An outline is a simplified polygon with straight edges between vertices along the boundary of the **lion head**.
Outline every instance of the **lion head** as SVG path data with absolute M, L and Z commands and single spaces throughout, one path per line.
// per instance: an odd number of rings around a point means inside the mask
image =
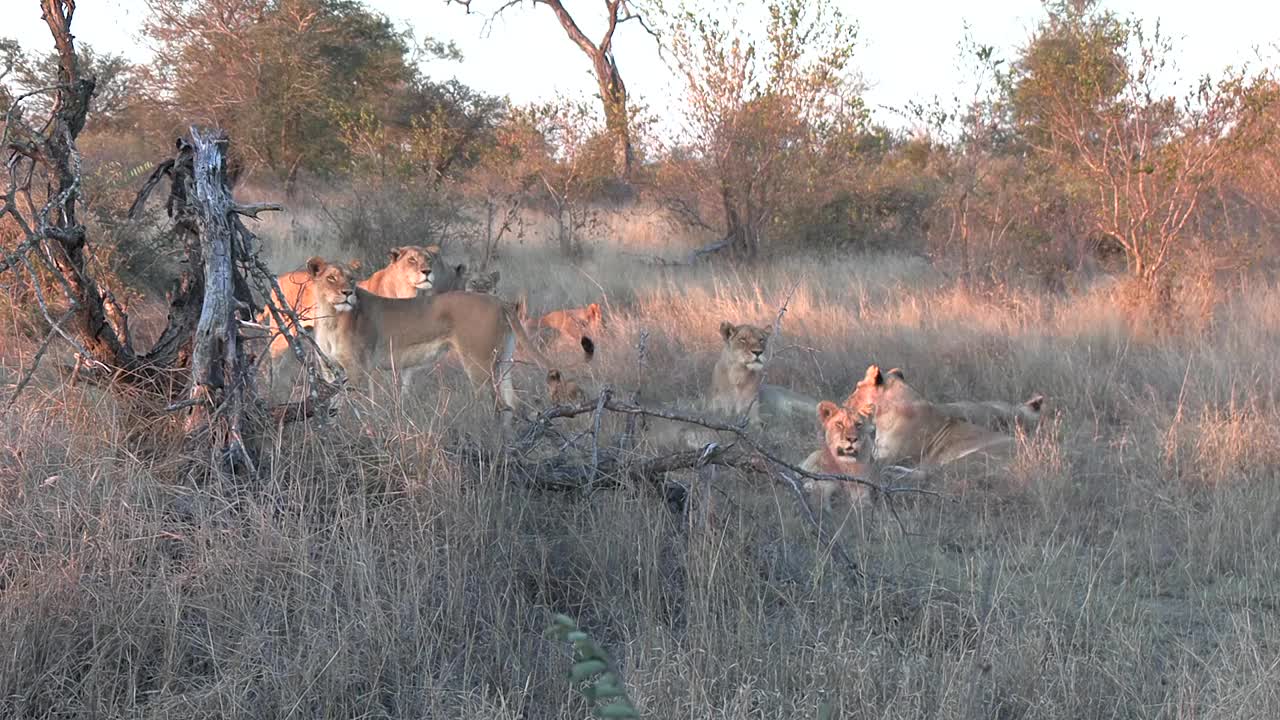
M 818 420 L 823 428 L 826 448 L 837 462 L 868 462 L 871 458 L 875 437 L 875 425 L 872 415 L 874 408 L 856 411 L 828 401 L 821 401 L 817 407 Z
M 317 306 L 322 307 L 331 307 L 333 311 L 338 313 L 354 311 L 357 304 L 356 286 L 351 270 L 348 266 L 336 263 L 330 263 L 319 257 L 314 257 L 307 261 L 307 270 L 312 280 Z
M 725 347 L 722 356 L 730 359 L 733 365 L 742 367 L 750 371 L 757 372 L 764 368 L 766 351 L 770 332 L 766 329 L 747 324 L 737 325 L 724 320 L 720 325 L 719 331 L 725 343 Z
M 391 271 L 391 275 L 405 284 L 419 290 L 432 289 L 434 279 L 432 269 L 433 262 L 440 252 L 439 245 L 424 246 L 404 246 L 393 248 L 389 251 L 390 262 L 387 269 Z
M 496 294 L 498 284 L 500 277 L 500 271 L 496 270 L 486 274 L 468 275 L 465 281 L 465 291 L 486 294 Z M 463 271 L 465 274 L 465 267 Z
M 585 392 L 578 385 L 575 381 L 564 378 L 559 370 L 553 369 L 548 372 L 546 379 L 549 401 L 554 406 L 579 406 L 585 404 L 587 399 Z
M 883 372 L 878 365 L 873 364 L 868 367 L 864 376 L 857 384 L 844 403 L 845 407 L 858 412 L 862 412 L 881 404 L 888 398 L 904 394 L 915 394 L 907 384 L 906 386 L 904 373 L 898 368 L 891 369 L 887 372 Z

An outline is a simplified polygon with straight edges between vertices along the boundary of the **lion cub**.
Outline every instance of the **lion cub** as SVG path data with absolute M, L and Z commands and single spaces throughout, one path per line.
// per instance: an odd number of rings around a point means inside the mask
M 553 406 L 580 406 L 586 404 L 587 396 L 577 382 L 572 380 L 563 378 L 559 369 L 553 369 L 548 372 L 546 379 L 549 403 Z
M 875 424 L 870 415 L 848 409 L 829 401 L 823 401 L 817 405 L 817 416 L 823 430 L 824 446 L 810 454 L 801 466 L 803 470 L 817 474 L 847 475 L 870 480 L 874 474 L 872 452 L 875 440 Z M 846 492 L 853 506 L 860 506 L 868 500 L 870 488 L 865 484 L 830 480 L 810 480 L 805 481 L 805 490 L 820 497 L 823 509 L 830 509 L 832 497 L 839 488 Z

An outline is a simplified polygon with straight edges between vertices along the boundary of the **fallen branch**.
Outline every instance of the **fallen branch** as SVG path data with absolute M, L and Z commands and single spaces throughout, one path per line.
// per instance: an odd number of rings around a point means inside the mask
M 886 497 L 903 494 L 920 494 L 939 498 L 943 496 L 939 492 L 913 487 L 889 486 L 858 476 L 809 472 L 783 459 L 754 440 L 741 426 L 718 422 L 661 409 L 645 407 L 619 401 L 610 397 L 603 404 L 604 409 L 617 413 L 658 418 L 697 426 L 717 432 L 730 434 L 740 443 L 756 454 L 778 467 L 797 476 L 817 481 L 830 481 L 861 484 L 873 489 Z M 560 406 L 549 408 L 533 420 L 534 427 L 549 423 L 553 419 L 573 417 L 595 411 L 599 400 L 594 400 L 578 406 Z

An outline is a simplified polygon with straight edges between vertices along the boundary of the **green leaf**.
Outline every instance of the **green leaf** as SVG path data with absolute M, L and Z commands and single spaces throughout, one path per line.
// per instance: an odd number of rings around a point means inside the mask
M 640 718 L 640 714 L 629 702 L 623 701 L 618 701 L 608 705 L 597 709 L 595 713 L 598 717 L 605 718 Z
M 600 660 L 594 659 L 589 659 L 578 663 L 573 666 L 570 672 L 570 679 L 576 682 L 585 680 L 607 669 L 606 663 Z

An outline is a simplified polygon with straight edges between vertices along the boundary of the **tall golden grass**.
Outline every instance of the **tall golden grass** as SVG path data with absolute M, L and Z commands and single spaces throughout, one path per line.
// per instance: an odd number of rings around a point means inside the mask
M 0 716 L 187 718 L 579 718 L 591 712 L 566 675 L 573 660 L 543 631 L 557 612 L 572 616 L 616 661 L 631 697 L 646 718 L 814 718 L 825 707 L 837 717 L 1036 718 L 1251 718 L 1280 716 L 1280 562 L 1280 355 L 1280 287 L 1267 281 L 1206 298 L 1213 317 L 1195 329 L 1153 328 L 1105 284 L 1067 296 L 1015 288 L 977 295 L 917 256 L 792 257 L 761 267 L 656 268 L 637 256 L 654 252 L 620 238 L 595 240 L 583 262 L 569 266 L 537 242 L 503 248 L 502 292 L 544 309 L 604 298 L 608 321 L 596 363 L 580 374 L 590 387 L 643 388 L 646 401 L 679 403 L 703 393 L 719 350 L 719 321 L 771 323 L 790 293 L 769 378 L 818 398 L 842 399 L 869 362 L 903 368 L 914 386 L 933 399 L 1049 397 L 1050 418 L 1018 451 L 1014 489 L 910 500 L 900 510 L 903 532 L 882 506 L 823 518 L 870 572 L 893 583 L 850 585 L 781 489 L 720 474 L 714 524 L 695 527 L 671 513 L 652 489 L 632 487 L 580 496 L 525 490 L 503 466 L 476 466 L 459 454 L 459 439 L 486 435 L 493 420 L 450 370 L 421 382 L 413 400 L 383 409 L 368 434 L 348 419 L 274 429 L 259 479 L 236 487 L 190 477 L 172 427 L 130 399 L 89 386 L 65 386 L 51 366 L 0 422 Z M 540 370 L 521 365 L 516 383 L 532 400 L 541 386 Z M 287 220 L 263 233 L 291 253 Z M 307 240 L 310 255 L 336 246 L 319 229 Z M 638 378 L 635 345 L 647 331 L 647 370 Z M 791 456 L 802 459 L 816 439 L 798 432 Z M 0 370 L 11 383 L 25 358 L 17 352 Z

